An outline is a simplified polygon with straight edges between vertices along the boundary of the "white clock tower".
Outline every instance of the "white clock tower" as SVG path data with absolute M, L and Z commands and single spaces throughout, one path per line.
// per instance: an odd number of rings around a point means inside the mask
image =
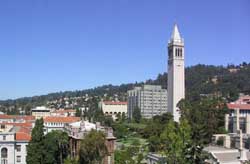
M 168 112 L 172 113 L 174 118 L 174 121 L 179 122 L 180 114 L 180 112 L 177 106 L 178 102 L 182 99 L 185 98 L 185 80 L 184 53 L 184 42 L 183 38 L 181 38 L 177 25 L 175 23 L 171 38 L 168 44 Z

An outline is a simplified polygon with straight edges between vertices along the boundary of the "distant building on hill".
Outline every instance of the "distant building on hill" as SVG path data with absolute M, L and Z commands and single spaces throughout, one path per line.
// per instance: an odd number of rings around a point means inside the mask
M 44 118 L 45 117 L 50 116 L 51 112 L 51 109 L 44 106 L 41 106 L 39 107 L 34 108 L 30 111 L 32 112 L 32 116 L 35 116 L 36 119 Z
M 112 116 L 112 117 L 114 120 L 117 119 L 117 115 L 120 114 L 122 117 L 122 113 L 123 114 L 127 115 L 127 102 L 113 101 L 101 101 L 99 104 L 99 108 L 102 110 L 105 115 Z
M 72 117 L 75 116 L 76 112 L 76 110 L 74 109 L 58 109 L 60 110 L 56 110 L 50 113 L 52 114 L 49 115 L 54 116 L 66 117 L 70 116 Z
M 129 118 L 133 118 L 133 112 L 136 107 L 139 107 L 141 112 L 142 117 L 147 118 L 151 118 L 156 115 L 160 115 L 167 112 L 167 91 L 166 89 L 162 89 L 162 87 L 158 85 L 145 85 L 141 87 L 136 87 L 132 90 L 129 90 L 128 93 L 128 116 Z

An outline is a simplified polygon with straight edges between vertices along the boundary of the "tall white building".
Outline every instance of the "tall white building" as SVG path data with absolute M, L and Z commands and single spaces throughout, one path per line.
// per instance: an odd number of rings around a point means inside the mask
M 166 89 L 162 89 L 162 87 L 158 85 L 144 85 L 141 87 L 136 87 L 132 90 L 129 90 L 128 93 L 128 116 L 129 118 L 133 118 L 133 112 L 136 107 L 138 107 L 140 108 L 142 117 L 147 118 L 151 118 L 156 115 L 160 115 L 167 112 L 167 91 Z
M 177 25 L 175 23 L 171 38 L 168 44 L 168 112 L 172 113 L 174 118 L 174 121 L 179 122 L 180 114 L 179 110 L 177 106 L 178 102 L 182 99 L 185 98 L 185 80 L 184 53 L 184 42 L 183 38 L 181 38 Z

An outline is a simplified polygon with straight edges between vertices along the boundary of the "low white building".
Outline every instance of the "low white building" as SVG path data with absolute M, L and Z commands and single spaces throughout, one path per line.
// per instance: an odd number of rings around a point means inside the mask
M 106 115 L 113 116 L 111 117 L 115 120 L 116 119 L 118 114 L 122 115 L 123 114 L 127 115 L 127 102 L 113 101 L 101 101 L 99 104 L 99 108 L 102 110 L 105 115 Z
M 76 112 L 76 110 L 72 109 L 58 109 L 60 110 L 56 110 L 52 112 L 51 111 L 51 116 L 55 116 L 66 117 L 71 116 L 71 117 L 75 116 Z
M 54 116 L 56 117 L 52 116 L 48 116 L 50 117 L 45 117 L 44 120 L 44 133 L 46 134 L 52 131 L 53 130 L 64 130 L 65 125 L 68 124 L 80 121 L 82 119 L 79 117 L 66 117 Z
M 14 120 L 13 116 L 8 115 L 4 114 L 0 114 L 0 123 L 9 122 L 14 122 Z

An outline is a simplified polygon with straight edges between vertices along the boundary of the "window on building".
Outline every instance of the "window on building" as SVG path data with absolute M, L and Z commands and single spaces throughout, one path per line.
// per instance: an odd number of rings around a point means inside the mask
M 5 129 L 5 125 L 2 124 L 1 127 L 1 129 Z
M 21 145 L 16 145 L 16 148 L 17 152 L 21 152 Z
M 16 162 L 21 162 L 21 156 L 17 156 L 16 158 Z
M 5 159 L 7 159 L 8 155 L 8 149 L 6 148 L 2 148 L 1 151 L 1 156 L 2 160 Z M 5 164 L 5 163 L 4 162 L 4 164 Z

